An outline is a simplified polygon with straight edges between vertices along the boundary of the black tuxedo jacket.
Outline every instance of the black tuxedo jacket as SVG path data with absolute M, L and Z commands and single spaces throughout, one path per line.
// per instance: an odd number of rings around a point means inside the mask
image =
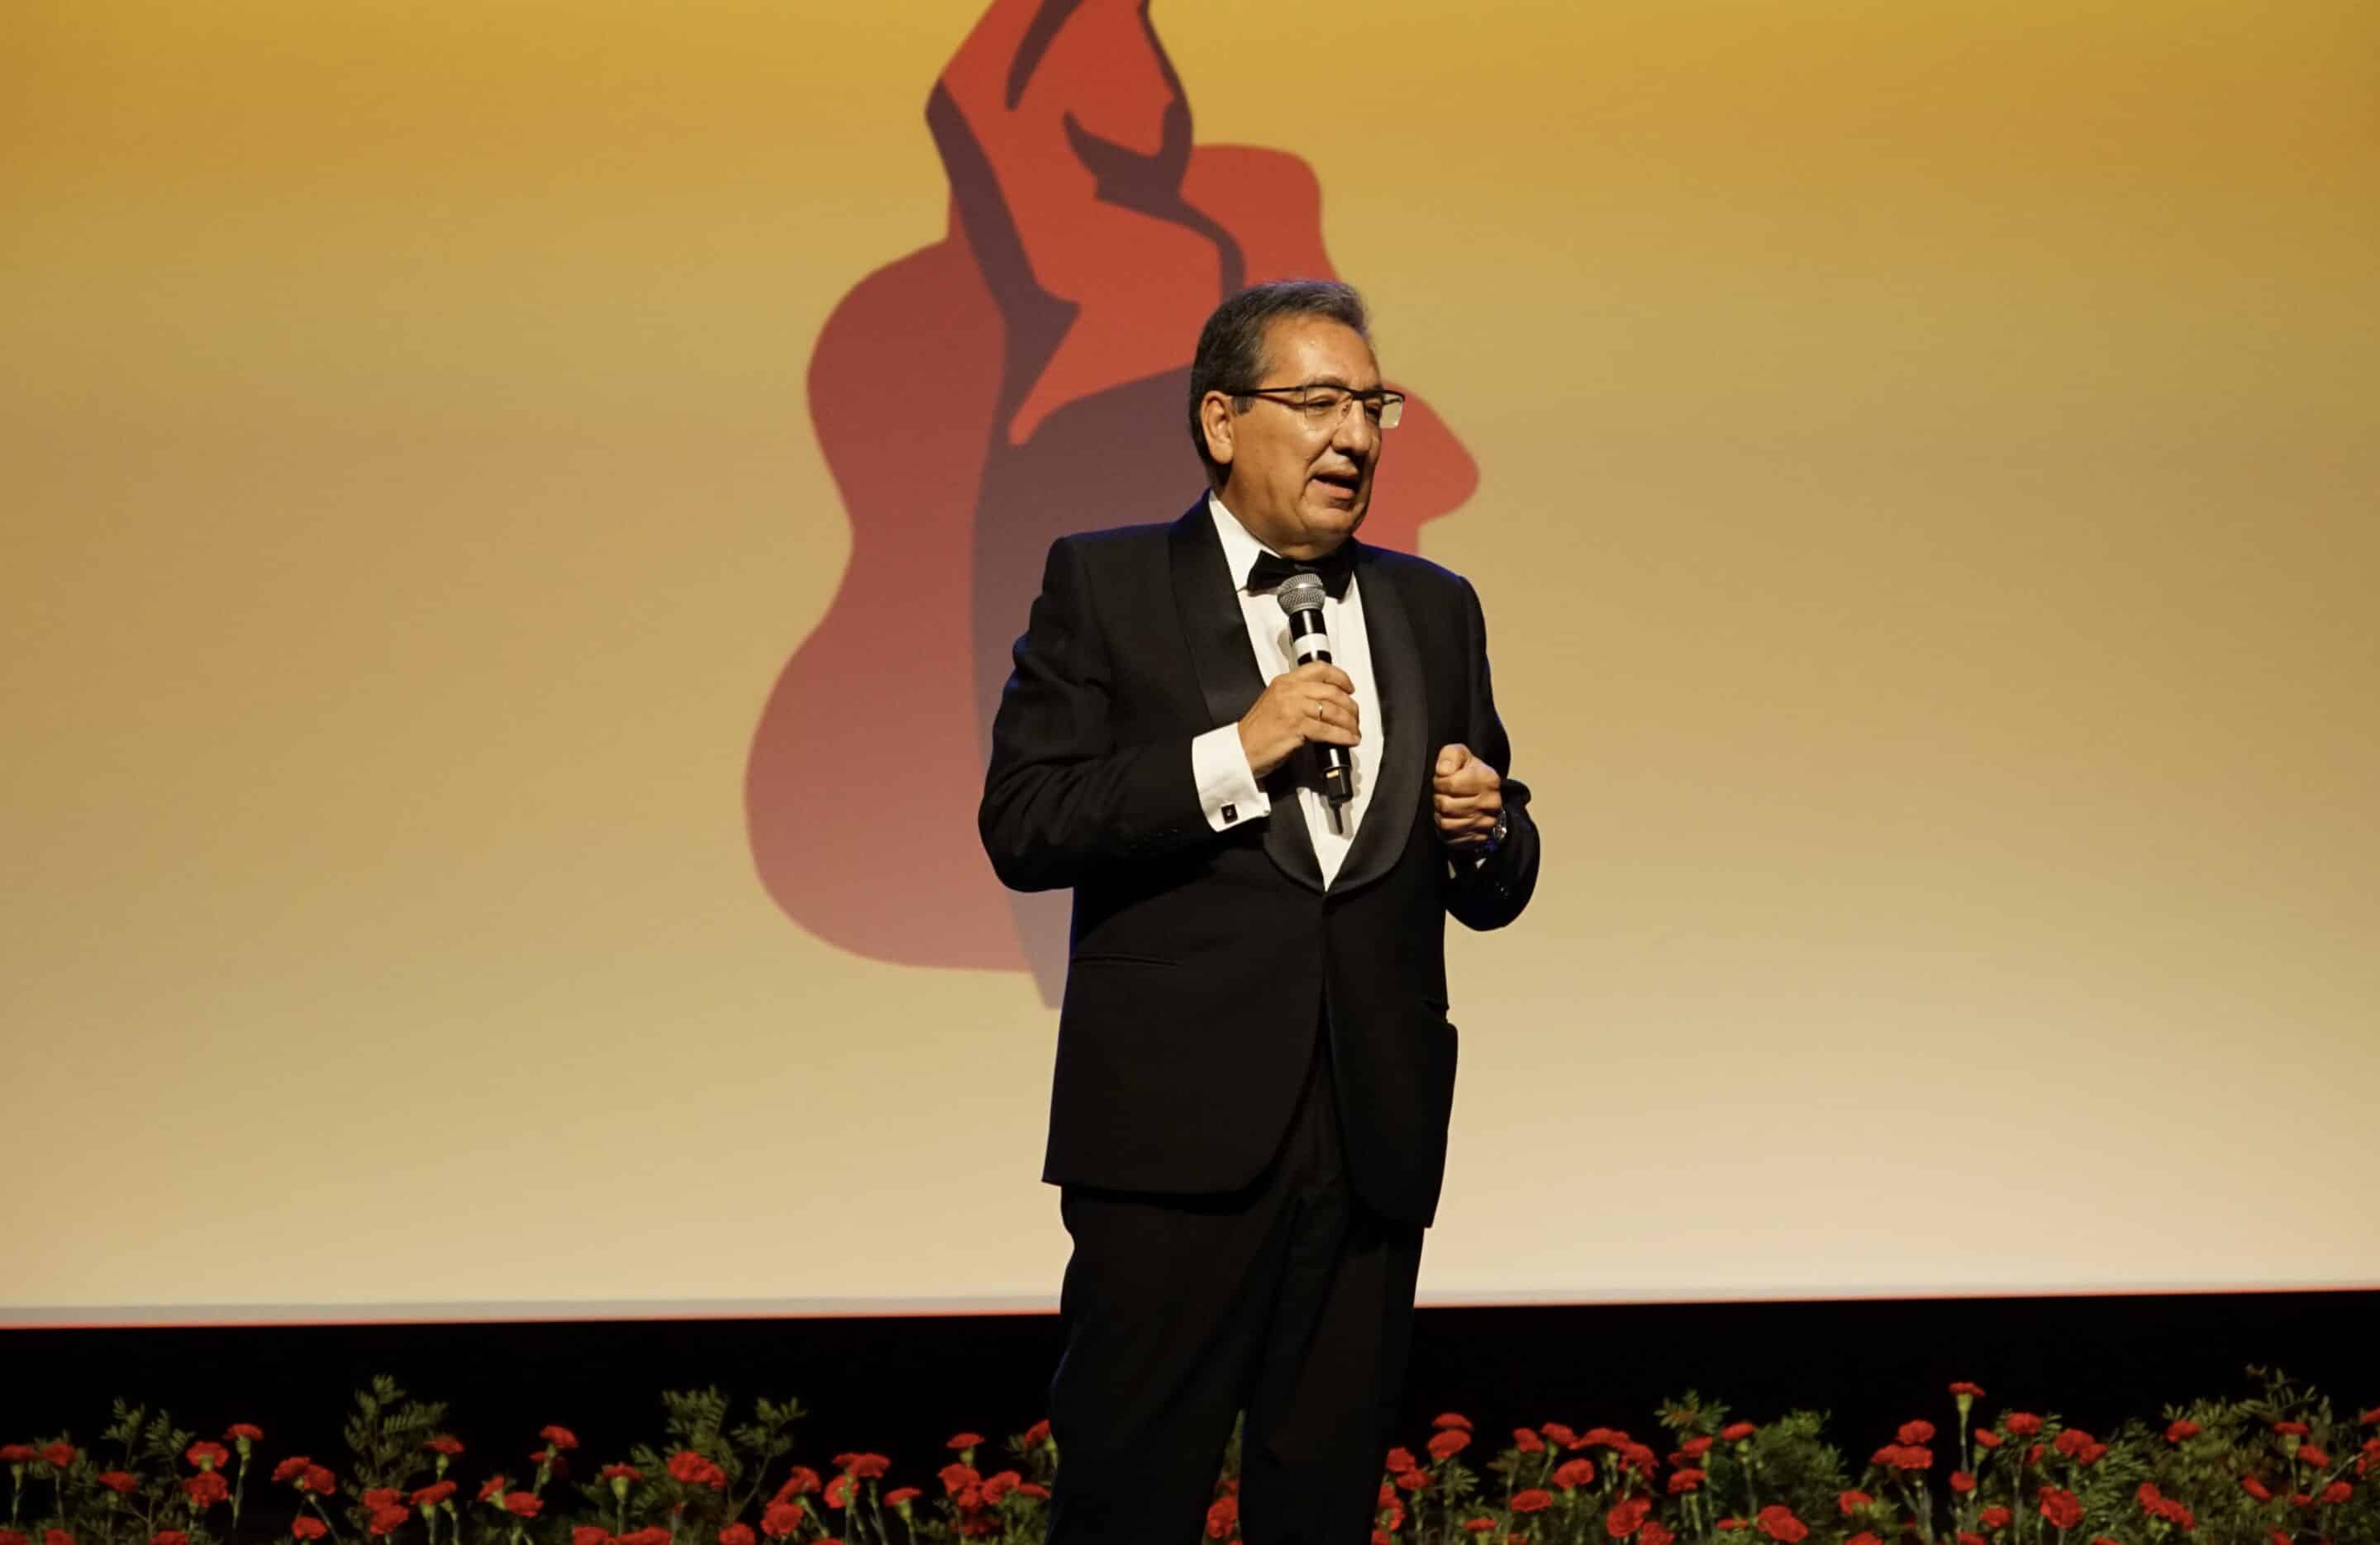
M 1014 889 L 1075 888 L 1044 1180 L 1056 1184 L 1163 1193 L 1228 1192 L 1257 1177 L 1285 1131 L 1321 1025 L 1327 1023 L 1351 1177 L 1361 1199 L 1389 1217 L 1427 1225 L 1439 1194 L 1457 1056 L 1442 960 L 1445 914 L 1482 930 L 1510 923 L 1531 897 L 1540 850 L 1524 785 L 1505 779 L 1508 839 L 1483 864 L 1440 845 L 1433 822 L 1431 774 L 1437 749 L 1459 742 L 1505 774 L 1510 748 L 1490 695 L 1483 613 L 1468 582 L 1420 558 L 1358 545 L 1355 563 L 1387 753 L 1349 854 L 1325 887 L 1287 766 L 1268 782 L 1272 814 L 1218 834 L 1208 827 L 1193 774 L 1192 738 L 1241 718 L 1265 688 L 1204 495 L 1179 521 L 1063 537 L 1054 543 L 995 720 L 978 828 L 998 876 Z

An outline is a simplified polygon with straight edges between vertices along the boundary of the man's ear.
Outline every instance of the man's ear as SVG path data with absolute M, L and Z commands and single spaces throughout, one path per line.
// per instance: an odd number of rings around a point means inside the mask
M 1200 406 L 1200 422 L 1209 457 L 1218 464 L 1228 465 L 1233 460 L 1235 425 L 1229 396 L 1220 392 L 1210 392 L 1202 399 Z

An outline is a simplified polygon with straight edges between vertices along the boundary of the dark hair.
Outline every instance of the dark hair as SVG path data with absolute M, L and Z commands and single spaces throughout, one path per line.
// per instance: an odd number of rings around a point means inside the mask
M 1257 384 L 1266 366 L 1265 341 L 1270 323 L 1284 317 L 1318 316 L 1344 324 L 1370 342 L 1367 313 L 1361 296 L 1351 285 L 1330 280 L 1287 279 L 1254 285 L 1228 297 L 1211 313 L 1202 328 L 1189 375 L 1188 422 L 1193 441 L 1212 485 L 1220 486 L 1224 465 L 1209 456 L 1201 422 L 1201 404 L 1208 392 Z M 1246 412 L 1253 399 L 1236 395 L 1232 402 L 1234 412 Z

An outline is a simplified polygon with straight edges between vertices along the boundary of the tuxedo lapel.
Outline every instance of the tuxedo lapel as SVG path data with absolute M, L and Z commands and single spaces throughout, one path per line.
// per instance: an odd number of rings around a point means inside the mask
M 1204 494 L 1169 532 L 1170 568 L 1174 602 L 1206 705 L 1210 728 L 1237 723 L 1266 688 L 1247 636 L 1245 621 Z M 1264 843 L 1269 855 L 1287 876 L 1318 891 L 1323 888 L 1319 867 L 1286 764 L 1266 785 L 1272 805 Z
M 1392 867 L 1405 848 L 1429 763 L 1428 719 L 1419 649 L 1404 600 L 1387 565 L 1377 561 L 1374 549 L 1359 549 L 1355 571 L 1369 651 L 1371 672 L 1383 719 L 1385 748 L 1373 790 L 1343 863 L 1330 887 L 1334 895 L 1379 879 Z

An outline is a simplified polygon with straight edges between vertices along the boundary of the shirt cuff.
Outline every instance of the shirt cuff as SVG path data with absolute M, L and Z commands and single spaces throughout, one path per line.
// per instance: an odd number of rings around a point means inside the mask
M 1194 737 L 1191 746 L 1194 776 L 1209 828 L 1218 832 L 1269 814 L 1269 800 L 1254 777 L 1239 741 L 1237 724 L 1226 724 Z

